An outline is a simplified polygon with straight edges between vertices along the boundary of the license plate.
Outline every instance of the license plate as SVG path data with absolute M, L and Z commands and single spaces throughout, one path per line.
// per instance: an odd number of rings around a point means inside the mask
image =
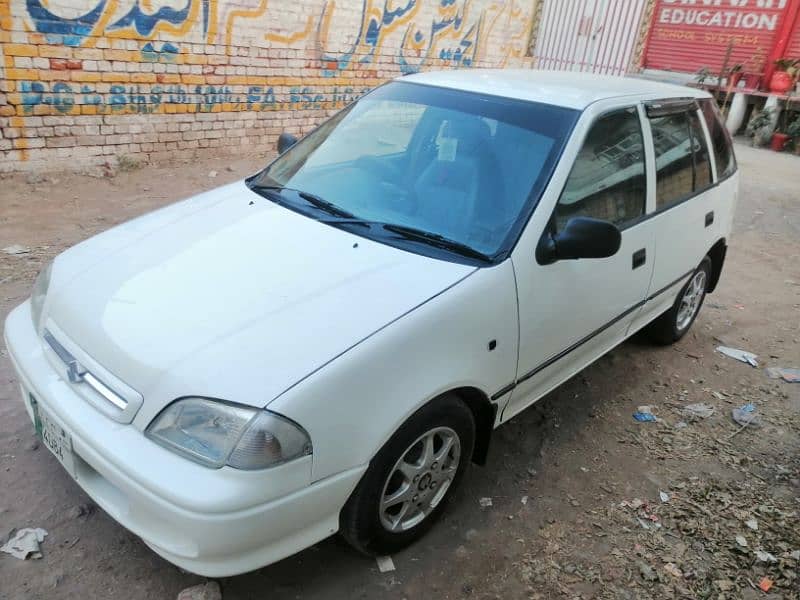
M 59 461 L 71 476 L 75 476 L 74 458 L 72 450 L 72 442 L 70 434 L 63 429 L 43 407 L 31 396 L 30 400 L 34 416 L 34 424 L 37 435 L 48 449 Z

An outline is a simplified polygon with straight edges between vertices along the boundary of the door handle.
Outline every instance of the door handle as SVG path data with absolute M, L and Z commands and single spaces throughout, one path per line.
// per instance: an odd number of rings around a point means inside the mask
M 714 221 L 714 211 L 711 211 L 705 215 L 705 227 L 709 227 Z
M 646 262 L 646 249 L 643 248 L 635 252 L 632 256 L 632 269 L 635 269 L 645 264 Z

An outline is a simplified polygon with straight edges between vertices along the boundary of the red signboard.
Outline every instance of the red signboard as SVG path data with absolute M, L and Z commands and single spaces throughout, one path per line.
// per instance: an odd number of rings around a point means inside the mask
M 794 24 L 794 28 L 788 44 L 787 50 L 785 52 L 785 56 L 791 58 L 800 59 L 800 15 L 798 15 L 796 23 Z
M 764 73 L 773 57 L 780 32 L 786 28 L 786 18 L 794 17 L 797 0 L 657 0 L 643 61 L 646 68 L 693 73 L 706 66 L 714 74 L 722 69 L 729 46 L 731 50 L 728 66 L 743 65 L 743 70 L 748 73 Z

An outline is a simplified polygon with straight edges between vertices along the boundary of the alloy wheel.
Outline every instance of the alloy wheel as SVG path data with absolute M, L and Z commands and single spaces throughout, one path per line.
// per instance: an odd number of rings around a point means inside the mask
M 381 523 L 386 530 L 394 533 L 408 530 L 419 524 L 432 513 L 445 496 L 458 470 L 461 454 L 460 440 L 456 432 L 448 427 L 437 427 L 426 432 L 408 447 L 388 475 L 380 498 L 379 514 Z
M 707 276 L 705 270 L 700 270 L 695 273 L 683 296 L 677 313 L 676 324 L 679 331 L 681 331 L 689 326 L 699 309 L 702 300 L 705 293 Z

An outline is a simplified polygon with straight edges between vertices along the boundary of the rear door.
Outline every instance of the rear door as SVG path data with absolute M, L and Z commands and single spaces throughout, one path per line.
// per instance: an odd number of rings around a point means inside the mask
M 655 167 L 651 174 L 655 190 L 655 209 L 649 219 L 654 223 L 655 243 L 654 270 L 647 303 L 632 327 L 632 331 L 644 325 L 670 307 L 673 303 L 678 292 L 720 236 L 722 218 L 727 215 L 720 215 L 713 156 L 710 150 L 706 123 L 695 98 L 647 102 L 645 127 L 650 131 Z

